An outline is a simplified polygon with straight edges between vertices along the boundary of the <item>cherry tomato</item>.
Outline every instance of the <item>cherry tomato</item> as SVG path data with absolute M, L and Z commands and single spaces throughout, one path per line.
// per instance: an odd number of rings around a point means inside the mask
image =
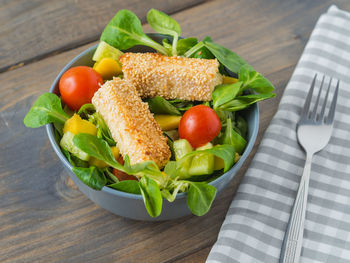
M 87 103 L 91 103 L 91 100 L 94 94 L 100 87 L 103 83 L 103 79 L 99 73 L 98 73 L 90 67 L 84 66 L 78 66 L 70 69 L 63 74 L 59 82 L 59 89 L 62 99 L 66 103 L 68 107 L 74 110 L 79 110 L 81 106 Z
M 191 108 L 185 112 L 180 121 L 179 128 L 179 134 L 180 138 L 188 140 L 191 145 L 195 148 L 202 146 L 214 139 L 219 133 L 221 129 L 221 123 L 219 118 L 215 111 L 209 107 L 204 105 L 198 105 Z

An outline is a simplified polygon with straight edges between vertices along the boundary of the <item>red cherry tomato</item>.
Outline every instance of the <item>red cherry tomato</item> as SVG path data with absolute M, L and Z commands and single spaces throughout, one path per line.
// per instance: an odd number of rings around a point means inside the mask
M 103 79 L 100 74 L 90 67 L 84 66 L 78 66 L 70 69 L 63 74 L 59 82 L 59 89 L 62 99 L 66 103 L 68 107 L 74 110 L 79 110 L 81 106 L 87 103 L 91 103 L 91 100 L 94 94 L 100 87 L 103 83 Z
M 188 140 L 191 145 L 195 148 L 202 146 L 214 139 L 219 133 L 221 129 L 221 123 L 219 118 L 215 111 L 209 107 L 204 105 L 198 105 L 191 108 L 185 112 L 180 121 L 179 128 L 179 134 L 180 138 Z

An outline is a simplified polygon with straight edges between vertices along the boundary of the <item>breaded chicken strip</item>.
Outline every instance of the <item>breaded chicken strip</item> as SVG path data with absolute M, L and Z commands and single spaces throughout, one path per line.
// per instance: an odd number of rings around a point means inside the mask
M 219 72 L 219 62 L 215 59 L 209 59 L 189 58 L 174 56 L 170 57 L 157 53 L 125 53 L 120 58 L 125 79 L 129 80 L 136 88 L 139 94 L 142 98 L 160 96 L 166 99 L 176 99 L 206 101 L 210 101 L 212 92 L 215 86 L 222 83 L 222 76 Z
M 113 139 L 115 140 L 120 151 L 123 156 L 128 155 L 130 159 L 131 164 L 149 160 L 154 161 L 161 169 L 169 161 L 171 154 L 166 138 L 162 133 L 161 129 L 149 110 L 148 104 L 142 101 L 135 88 L 130 82 L 119 78 L 115 78 L 107 82 L 97 91 L 92 99 L 92 103 L 95 107 L 97 111 L 104 119 L 112 134 Z

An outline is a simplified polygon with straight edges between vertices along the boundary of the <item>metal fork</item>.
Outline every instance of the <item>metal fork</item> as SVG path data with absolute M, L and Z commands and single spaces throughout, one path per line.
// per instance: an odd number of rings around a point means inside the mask
M 332 78 L 330 78 L 325 98 L 322 105 L 320 101 L 321 94 L 324 87 L 325 76 L 323 76 L 320 88 L 313 109 L 311 109 L 311 102 L 317 77 L 317 73 L 313 80 L 305 102 L 301 117 L 297 126 L 297 137 L 300 144 L 306 153 L 306 161 L 297 194 L 284 238 L 280 258 L 280 263 L 298 263 L 300 259 L 302 244 L 304 229 L 304 225 L 308 193 L 311 164 L 313 155 L 323 149 L 328 143 L 330 139 L 332 131 L 335 112 L 339 87 L 339 79 L 337 82 L 331 104 L 327 115 L 325 114 Z M 321 105 L 321 110 L 318 115 L 318 109 Z

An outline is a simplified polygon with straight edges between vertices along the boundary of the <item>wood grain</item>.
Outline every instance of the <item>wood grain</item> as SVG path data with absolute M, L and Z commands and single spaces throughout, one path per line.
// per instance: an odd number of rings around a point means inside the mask
M 0 135 L 0 262 L 181 262 L 203 262 L 215 241 L 223 220 L 236 190 L 270 121 L 278 106 L 279 101 L 311 31 L 319 15 L 327 9 L 331 2 L 326 0 L 318 1 L 289 1 L 260 0 L 238 1 L 220 0 L 206 3 L 177 13 L 173 16 L 181 24 L 185 36 L 195 36 L 201 38 L 208 34 L 216 41 L 234 50 L 265 75 L 276 85 L 277 98 L 260 103 L 261 114 L 259 135 L 252 153 L 245 164 L 224 192 L 216 199 L 210 212 L 202 217 L 189 216 L 178 220 L 155 223 L 133 221 L 116 216 L 98 207 L 91 202 L 74 187 L 48 142 L 44 129 L 26 129 L 22 121 L 34 100 L 43 92 L 48 90 L 51 83 L 62 67 L 76 55 L 93 43 L 53 56 L 41 60 L 11 71 L 0 74 Z M 339 7 L 350 10 L 350 2 L 345 1 L 336 1 Z M 146 32 L 150 28 L 145 26 Z
M 51 54 L 74 48 L 98 39 L 103 29 L 108 22 L 115 14 L 117 10 L 124 9 L 129 9 L 136 13 L 143 23 L 145 22 L 146 14 L 151 7 L 158 9 L 171 14 L 203 2 L 203 0 L 183 0 L 179 1 L 163 0 L 153 0 L 149 1 L 135 0 L 127 0 L 129 1 L 117 0 L 98 1 L 90 0 L 57 0 L 53 1 L 37 0 L 33 1 L 21 0 L 14 1 L 2 1 L 0 12 L 0 72 L 10 68 L 12 69 L 25 64 L 42 58 Z

